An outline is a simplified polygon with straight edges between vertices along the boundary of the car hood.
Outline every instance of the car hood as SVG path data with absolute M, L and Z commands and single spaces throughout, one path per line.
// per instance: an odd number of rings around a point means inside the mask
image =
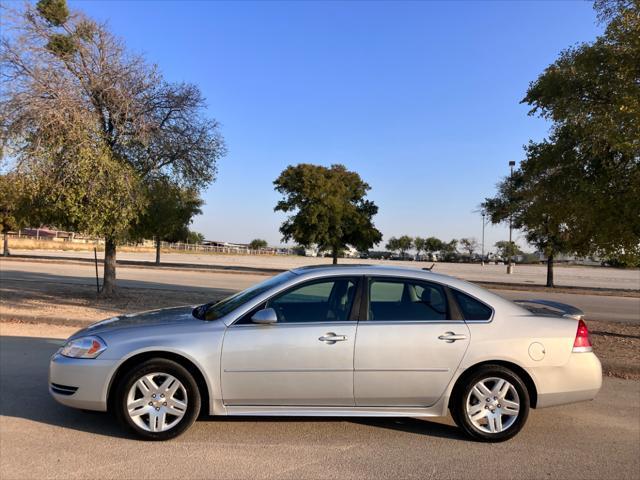
M 118 329 L 129 328 L 152 327 L 180 323 L 202 322 L 191 315 L 195 306 L 182 306 L 122 315 L 110 318 L 97 322 L 74 334 L 72 338 L 74 338 L 85 335 L 97 335 Z

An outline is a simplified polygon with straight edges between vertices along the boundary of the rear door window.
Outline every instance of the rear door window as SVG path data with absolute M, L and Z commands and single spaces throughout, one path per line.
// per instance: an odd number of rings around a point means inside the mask
M 369 320 L 374 321 L 441 321 L 447 319 L 448 313 L 446 296 L 442 286 L 427 282 L 399 279 L 375 279 L 370 279 L 369 290 Z

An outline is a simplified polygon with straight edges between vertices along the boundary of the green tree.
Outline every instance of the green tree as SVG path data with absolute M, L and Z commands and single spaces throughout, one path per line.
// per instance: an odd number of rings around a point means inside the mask
M 160 264 L 161 241 L 171 242 L 187 241 L 190 233 L 189 228 L 194 216 L 201 214 L 201 208 L 204 202 L 200 198 L 196 189 L 190 188 L 184 188 L 176 185 L 169 179 L 163 177 L 152 180 L 146 190 L 147 207 L 137 219 L 131 230 L 131 237 L 136 238 L 153 238 L 156 246 L 156 256 L 155 263 Z
M 539 142 L 530 142 L 525 149 L 526 158 L 512 177 L 499 182 L 497 196 L 485 200 L 484 205 L 493 223 L 513 221 L 513 226 L 524 231 L 528 242 L 536 246 L 547 258 L 547 286 L 554 287 L 553 259 L 560 253 L 596 254 L 606 257 L 619 257 L 632 264 L 640 262 L 640 108 L 640 15 L 637 1 L 600 0 L 595 3 L 599 18 L 607 24 L 604 34 L 589 44 L 585 43 L 568 49 L 531 84 L 523 101 L 532 107 L 531 112 L 554 122 L 549 138 Z
M 433 256 L 436 252 L 440 252 L 443 248 L 444 243 L 439 239 L 435 237 L 429 237 L 425 239 L 425 251 Z
M 513 257 L 517 255 L 522 254 L 522 252 L 514 241 L 510 242 L 505 240 L 506 241 L 499 241 L 494 244 L 497 250 L 497 254 L 503 259 L 508 259 L 509 257 Z
M 463 238 L 459 241 L 461 248 L 467 252 L 468 252 L 469 257 L 472 257 L 474 252 L 478 247 L 478 243 L 476 239 L 471 237 L 472 238 Z
M 505 223 L 512 222 L 513 227 L 524 232 L 527 242 L 537 247 L 547 257 L 547 275 L 546 286 L 554 287 L 554 258 L 561 253 L 569 253 L 581 250 L 590 240 L 581 236 L 577 226 L 572 226 L 572 220 L 575 219 L 574 206 L 566 196 L 572 193 L 578 194 L 576 185 L 568 185 L 564 178 L 549 174 L 538 169 L 539 162 L 545 156 L 552 158 L 557 154 L 557 145 L 546 142 L 538 144 L 532 144 L 527 147 L 528 158 L 512 176 L 504 179 L 498 186 L 497 196 L 485 200 L 483 206 L 493 223 Z M 502 256 L 507 259 L 514 254 Z M 504 245 L 509 246 L 507 241 Z
M 458 239 L 453 239 L 448 242 L 442 242 L 441 246 L 440 251 L 445 261 L 455 261 L 458 256 Z
M 205 238 L 204 234 L 197 232 L 189 230 L 186 240 L 188 243 L 195 244 L 201 244 L 204 242 Z
M 522 169 L 522 181 L 527 207 L 543 211 L 542 205 L 551 208 L 549 215 L 535 214 L 532 221 L 526 218 L 529 233 L 542 239 L 542 245 L 560 243 L 561 248 L 568 248 L 580 255 L 620 256 L 637 263 L 640 259 L 640 127 L 640 3 L 636 0 L 599 0 L 595 4 L 599 19 L 606 24 L 605 32 L 594 41 L 569 48 L 532 83 L 523 101 L 532 107 L 530 113 L 551 120 L 553 124 L 548 140 L 528 145 L 526 162 Z M 543 185 L 535 188 L 534 182 L 541 180 Z
M 385 247 L 388 251 L 395 252 L 400 250 L 398 238 L 394 237 L 390 237 L 385 246 Z
M 381 241 L 382 235 L 375 227 L 372 220 L 379 208 L 371 201 L 365 198 L 370 186 L 362 180 L 356 172 L 348 171 L 343 165 L 333 165 L 329 168 L 310 164 L 300 164 L 287 167 L 274 182 L 275 190 L 285 197 L 276 204 L 275 211 L 281 211 L 289 215 L 280 228 L 284 241 L 293 240 L 306 247 L 316 244 L 320 250 L 331 250 L 334 264 L 336 264 L 339 250 L 351 245 L 360 250 L 366 250 Z
M 413 238 L 407 235 L 404 235 L 398 238 L 398 248 L 400 252 L 400 255 L 402 259 L 406 258 L 406 252 L 412 248 L 413 248 Z
M 420 257 L 421 252 L 426 251 L 426 239 L 421 237 L 416 236 L 418 237 L 415 237 L 413 242 L 416 252 L 417 258 L 421 258 Z
M 252 250 L 259 250 L 267 248 L 268 244 L 266 240 L 262 239 L 253 239 L 249 244 L 249 248 Z
M 144 193 L 152 179 L 163 176 L 184 187 L 201 189 L 214 180 L 217 160 L 225 151 L 216 121 L 204 117 L 204 100 L 198 88 L 190 84 L 166 82 L 156 68 L 141 57 L 127 51 L 122 41 L 114 36 L 103 23 L 99 23 L 78 12 L 70 12 L 65 0 L 40 0 L 35 6 L 27 5 L 6 15 L 5 31 L 12 33 L 0 39 L 0 67 L 3 73 L 0 82 L 0 128 L 3 154 L 10 152 L 13 169 L 31 180 L 26 190 L 31 197 L 33 215 L 50 223 L 105 238 L 105 259 L 103 295 L 114 293 L 116 274 L 116 245 L 124 238 L 147 202 Z
M 18 229 L 23 225 L 26 214 L 27 206 L 22 188 L 22 179 L 12 172 L 5 174 L 0 174 L 0 226 L 3 237 L 3 256 L 10 256 L 8 236 L 9 231 Z

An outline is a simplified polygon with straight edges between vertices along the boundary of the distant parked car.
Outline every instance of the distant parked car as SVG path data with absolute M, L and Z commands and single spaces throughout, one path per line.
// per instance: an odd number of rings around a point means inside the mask
M 525 425 L 530 409 L 593 399 L 602 385 L 601 363 L 593 353 L 587 329 L 578 310 L 552 302 L 533 302 L 535 308 L 551 307 L 554 312 L 529 310 L 465 281 L 416 269 L 373 266 L 303 267 L 281 274 L 223 300 L 196 307 L 179 307 L 111 318 L 92 325 L 74 334 L 50 360 L 49 389 L 55 399 L 66 405 L 87 410 L 112 411 L 123 424 L 145 439 L 164 440 L 180 435 L 195 421 L 201 410 L 210 415 L 241 415 L 441 417 L 450 411 L 456 423 L 468 436 L 481 441 L 501 441 L 511 438 Z

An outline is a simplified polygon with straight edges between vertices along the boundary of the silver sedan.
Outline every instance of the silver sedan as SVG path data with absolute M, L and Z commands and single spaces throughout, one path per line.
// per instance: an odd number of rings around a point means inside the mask
M 302 267 L 276 276 L 219 302 L 193 307 L 173 308 L 111 318 L 94 324 L 74 334 L 50 360 L 49 391 L 57 401 L 71 407 L 112 412 L 125 426 L 146 439 L 165 440 L 183 433 L 201 413 L 212 415 L 309 416 L 440 417 L 450 411 L 455 422 L 468 436 L 481 441 L 501 441 L 512 437 L 524 426 L 530 409 L 593 399 L 602 385 L 601 365 L 594 353 L 580 312 L 567 306 L 545 302 L 513 303 L 472 284 L 453 278 L 415 269 L 370 266 Z

